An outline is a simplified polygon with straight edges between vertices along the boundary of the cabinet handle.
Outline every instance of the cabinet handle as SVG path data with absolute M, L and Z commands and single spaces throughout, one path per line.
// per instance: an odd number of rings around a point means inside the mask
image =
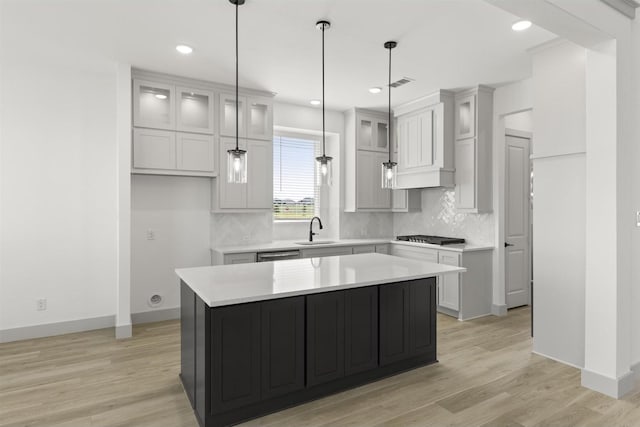
M 505 242 L 504 245 L 504 247 L 514 246 L 515 245 L 507 242 Z

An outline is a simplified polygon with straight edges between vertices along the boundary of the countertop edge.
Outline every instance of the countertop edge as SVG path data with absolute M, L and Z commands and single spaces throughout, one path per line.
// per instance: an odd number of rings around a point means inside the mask
M 408 276 L 401 279 L 389 279 L 337 285 L 329 287 L 297 291 L 285 292 L 278 294 L 257 295 L 249 297 L 239 298 L 222 301 L 212 301 L 204 297 L 199 290 L 192 287 L 180 276 L 177 268 L 175 271 L 179 278 L 198 295 L 208 307 L 213 308 L 255 302 L 309 295 L 371 286 L 384 285 L 403 282 L 407 281 L 437 277 L 447 274 L 455 274 L 467 272 L 467 269 L 463 267 L 459 267 L 451 271 L 424 275 L 424 274 Z
M 474 246 L 460 247 L 401 241 L 389 238 L 375 238 L 371 239 L 345 239 L 328 244 L 314 245 L 298 245 L 289 240 L 269 243 L 232 246 L 228 246 L 210 247 L 211 251 L 223 254 L 231 254 L 253 252 L 267 252 L 287 250 L 299 250 L 351 246 L 358 246 L 382 244 L 397 244 L 416 247 L 458 252 L 467 252 L 493 250 L 494 246 Z

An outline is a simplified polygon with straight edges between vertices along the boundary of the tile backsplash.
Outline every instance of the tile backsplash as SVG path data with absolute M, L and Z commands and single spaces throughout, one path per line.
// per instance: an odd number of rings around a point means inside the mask
M 229 245 L 238 245 L 271 242 L 273 237 L 273 217 L 271 212 L 264 212 L 262 213 L 212 213 L 211 215 L 210 234 L 211 247 Z
M 415 234 L 431 234 L 465 238 L 468 243 L 476 245 L 494 245 L 494 214 L 475 214 L 459 213 L 455 208 L 455 193 L 453 189 L 439 188 L 422 189 L 422 211 L 414 213 L 339 213 L 339 236 L 334 236 L 329 220 L 321 237 L 358 238 L 394 237 L 398 235 Z M 211 246 L 236 245 L 270 242 L 274 239 L 304 239 L 308 232 L 308 223 L 283 225 L 274 226 L 272 213 L 268 212 L 261 213 L 211 213 Z
M 413 213 L 395 213 L 393 219 L 393 235 L 424 234 L 441 235 L 449 237 L 458 237 L 465 238 L 468 243 L 476 245 L 494 245 L 494 213 L 478 214 L 458 213 L 455 207 L 455 190 L 446 188 L 430 188 L 422 190 L 422 211 Z
M 346 239 L 349 238 L 368 238 L 389 237 L 393 236 L 393 214 L 389 213 L 350 213 L 340 212 L 340 238 Z

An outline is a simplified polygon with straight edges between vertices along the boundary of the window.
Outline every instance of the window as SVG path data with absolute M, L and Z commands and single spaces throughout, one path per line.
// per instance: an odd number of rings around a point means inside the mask
M 274 187 L 273 196 L 273 211 L 275 220 L 306 220 L 315 216 L 319 206 L 319 194 L 315 182 L 315 157 L 319 155 L 318 148 L 318 140 L 312 136 L 275 135 L 273 142 L 273 183 Z

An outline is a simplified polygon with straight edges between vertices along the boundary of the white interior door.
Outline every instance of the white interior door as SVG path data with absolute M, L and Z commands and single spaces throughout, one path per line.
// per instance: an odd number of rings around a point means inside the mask
M 505 160 L 506 164 L 505 199 L 505 216 L 506 220 L 505 241 L 505 261 L 506 301 L 509 308 L 530 304 L 530 220 L 530 138 L 519 133 L 507 131 Z

